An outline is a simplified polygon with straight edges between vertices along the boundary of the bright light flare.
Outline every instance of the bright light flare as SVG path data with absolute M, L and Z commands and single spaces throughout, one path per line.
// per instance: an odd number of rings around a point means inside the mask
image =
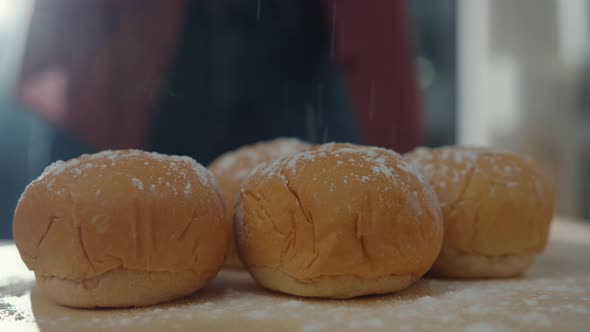
M 14 19 L 17 14 L 18 7 L 18 0 L 0 0 L 0 31 L 4 29 L 9 26 Z

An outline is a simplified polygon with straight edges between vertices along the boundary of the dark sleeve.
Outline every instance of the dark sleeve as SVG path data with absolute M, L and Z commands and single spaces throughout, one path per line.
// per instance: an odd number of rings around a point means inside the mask
M 343 75 L 351 96 L 352 105 L 357 116 L 364 142 L 368 144 L 383 146 L 403 152 L 423 143 L 423 118 L 416 79 L 413 55 L 413 48 L 405 2 L 401 0 L 377 0 L 369 1 L 347 0 L 324 0 L 327 14 L 330 18 L 332 30 L 331 52 L 333 60 Z
M 18 92 L 20 101 L 32 110 L 55 125 L 79 137 L 86 143 L 97 148 L 143 148 L 152 115 L 153 105 L 175 49 L 176 37 L 182 25 L 184 1 L 142 1 L 90 0 L 86 1 L 64 0 L 36 1 L 32 15 L 24 55 Z

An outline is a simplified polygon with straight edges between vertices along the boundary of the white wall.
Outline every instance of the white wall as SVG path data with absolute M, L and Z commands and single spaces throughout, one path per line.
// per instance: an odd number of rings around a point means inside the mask
M 29 20 L 33 6 L 35 0 L 0 0 L 0 100 L 4 99 L 11 95 L 15 81 L 18 75 L 24 48 Z
M 532 155 L 542 163 L 547 172 L 553 176 L 558 186 L 558 212 L 565 215 L 579 216 L 584 206 L 590 202 L 581 202 L 582 181 L 590 181 L 590 165 L 583 165 L 580 156 L 590 149 L 590 125 L 583 115 L 586 106 L 583 102 L 585 93 L 582 89 L 588 67 L 588 1 L 582 0 L 459 0 L 459 85 L 458 141 L 463 144 L 473 144 L 491 146 Z

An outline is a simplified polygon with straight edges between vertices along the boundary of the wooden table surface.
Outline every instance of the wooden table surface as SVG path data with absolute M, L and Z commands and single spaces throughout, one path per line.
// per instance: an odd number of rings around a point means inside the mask
M 509 331 L 590 331 L 590 225 L 556 219 L 552 227 L 551 238 L 546 252 L 538 258 L 526 276 L 515 279 L 466 281 L 423 279 L 404 291 L 395 294 L 344 301 L 310 300 L 267 292 L 256 286 L 246 273 L 233 271 L 222 271 L 208 287 L 186 299 L 162 305 L 137 309 L 111 310 L 79 310 L 59 306 L 43 297 L 35 286 L 33 276 L 23 265 L 14 246 L 10 243 L 0 244 L 0 331 L 165 331 L 306 331 L 470 331 L 474 332 Z

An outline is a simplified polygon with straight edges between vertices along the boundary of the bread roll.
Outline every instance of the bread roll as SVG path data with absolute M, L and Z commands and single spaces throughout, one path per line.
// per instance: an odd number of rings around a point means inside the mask
M 531 265 L 534 255 L 542 251 L 546 244 L 554 209 L 554 193 L 551 183 L 538 167 L 529 160 L 514 154 L 473 147 L 445 147 L 436 149 L 420 148 L 404 156 L 419 169 L 434 188 L 441 203 L 445 225 L 445 236 L 441 254 L 431 271 L 433 275 L 464 278 L 507 277 L 522 274 Z
M 236 235 L 239 253 L 254 279 L 264 287 L 289 294 L 312 297 L 347 298 L 364 295 L 388 293 L 405 288 L 425 273 L 431 266 L 439 252 L 443 234 L 442 214 L 435 194 L 414 169 L 397 154 L 389 150 L 348 145 L 342 146 L 328 145 L 280 159 L 272 163 L 260 165 L 244 183 L 236 209 Z
M 187 295 L 200 288 L 219 271 L 228 243 L 228 229 L 223 198 L 212 175 L 203 167 L 188 157 L 167 156 L 133 150 L 124 150 L 87 155 L 65 162 L 58 162 L 48 167 L 42 175 L 28 186 L 20 199 L 15 213 L 13 229 L 14 239 L 22 258 L 29 269 L 34 270 L 39 287 L 43 293 L 60 304 L 75 307 L 120 307 L 149 305 Z
M 273 140 L 245 146 L 239 149 L 225 153 L 212 162 L 208 169 L 216 176 L 225 195 L 230 227 L 230 235 L 231 241 L 224 266 L 238 268 L 244 267 L 243 266 L 235 250 L 235 243 L 233 233 L 234 205 L 242 184 L 252 170 L 258 165 L 263 162 L 269 162 L 278 158 L 306 150 L 310 146 L 306 143 L 294 138 L 281 138 Z

